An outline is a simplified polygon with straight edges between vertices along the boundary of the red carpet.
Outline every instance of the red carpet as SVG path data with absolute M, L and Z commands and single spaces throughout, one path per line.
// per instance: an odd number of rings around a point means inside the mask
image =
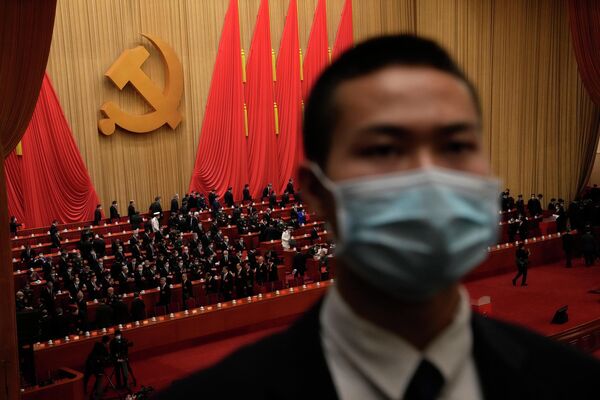
M 529 287 L 513 287 L 511 281 L 514 274 L 506 274 L 471 282 L 466 285 L 472 298 L 488 295 L 492 297 L 493 317 L 522 325 L 545 335 L 551 335 L 600 317 L 600 295 L 587 293 L 591 289 L 600 288 L 600 266 L 585 268 L 578 259 L 572 269 L 565 269 L 563 262 L 530 269 L 528 279 Z M 253 342 L 267 335 L 277 332 L 284 328 L 269 328 L 250 333 L 189 347 L 133 360 L 132 363 L 139 385 L 150 385 L 157 389 L 163 388 L 175 379 L 181 378 L 196 370 L 208 367 L 240 347 Z M 564 305 L 569 305 L 569 322 L 562 325 L 553 325 L 549 323 L 556 309 Z M 600 356 L 600 350 L 596 355 Z
M 566 269 L 563 262 L 529 269 L 528 281 L 528 287 L 513 287 L 511 281 L 515 273 L 505 274 L 468 283 L 467 287 L 472 298 L 476 298 L 487 295 L 491 296 L 493 317 L 503 320 L 519 324 L 545 335 L 551 335 L 563 331 L 594 319 L 600 318 L 600 294 L 589 294 L 588 290 L 600 288 L 600 266 L 584 267 L 582 261 L 577 260 L 571 269 Z M 569 322 L 562 325 L 552 325 L 550 321 L 555 311 L 563 305 L 568 305 Z
M 194 371 L 206 368 L 217 362 L 240 347 L 258 340 L 263 337 L 277 332 L 285 328 L 283 327 L 265 329 L 250 333 L 177 350 L 158 355 L 136 360 L 132 360 L 131 365 L 137 379 L 138 387 L 142 385 L 151 386 L 156 390 L 167 387 L 173 380 L 181 378 Z

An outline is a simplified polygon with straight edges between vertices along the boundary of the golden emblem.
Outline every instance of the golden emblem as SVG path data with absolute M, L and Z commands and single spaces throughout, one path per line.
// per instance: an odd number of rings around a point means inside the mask
M 126 49 L 104 74 L 121 90 L 129 83 L 133 86 L 146 101 L 152 106 L 155 111 L 141 115 L 134 115 L 124 112 L 113 102 L 109 101 L 104 103 L 100 109 L 105 118 L 99 120 L 98 125 L 100 132 L 106 135 L 113 135 L 116 124 L 127 131 L 142 133 L 153 131 L 167 123 L 174 130 L 182 120 L 182 116 L 178 109 L 183 91 L 183 68 L 173 49 L 162 40 L 152 35 L 142 34 L 157 48 L 161 55 L 166 69 L 164 90 L 160 89 L 141 68 L 142 65 L 149 56 L 149 52 L 142 46 L 138 46 L 132 49 Z

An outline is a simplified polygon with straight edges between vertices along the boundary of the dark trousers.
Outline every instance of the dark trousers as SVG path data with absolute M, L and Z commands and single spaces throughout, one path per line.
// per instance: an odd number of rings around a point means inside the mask
M 590 266 L 594 264 L 595 254 L 592 252 L 585 252 L 584 255 L 585 264 L 586 266 Z
M 117 387 L 125 386 L 129 388 L 128 375 L 129 377 L 129 372 L 128 368 L 127 361 L 123 360 L 117 360 L 114 365 L 114 369 L 116 377 Z
M 571 268 L 572 266 L 572 252 L 570 251 L 565 251 L 566 265 L 567 268 Z
M 517 275 L 513 278 L 513 283 L 514 285 L 519 278 L 520 277 L 522 277 L 521 284 L 522 286 L 526 284 L 528 270 L 527 265 L 522 265 L 524 266 L 518 266 L 518 271 Z

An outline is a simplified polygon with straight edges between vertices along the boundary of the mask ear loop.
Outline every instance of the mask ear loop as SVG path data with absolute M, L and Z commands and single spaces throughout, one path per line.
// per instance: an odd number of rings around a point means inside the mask
M 313 162 L 308 162 L 307 165 L 314 175 L 324 188 L 328 190 L 334 198 L 335 204 L 337 228 L 337 234 L 335 235 L 336 243 L 336 253 L 341 254 L 343 250 L 344 237 L 346 236 L 346 229 L 348 229 L 348 218 L 344 205 L 343 207 L 344 202 L 340 191 L 338 185 L 328 178 L 320 167 L 320 166 Z M 335 233 L 330 223 L 326 220 L 326 225 L 329 232 Z

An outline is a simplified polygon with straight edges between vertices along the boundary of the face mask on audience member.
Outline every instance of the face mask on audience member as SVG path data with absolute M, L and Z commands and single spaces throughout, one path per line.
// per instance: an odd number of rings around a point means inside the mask
M 338 234 L 336 252 L 355 273 L 390 295 L 408 302 L 423 301 L 459 280 L 486 258 L 486 247 L 496 242 L 499 206 L 498 201 L 499 182 L 495 179 L 434 167 L 417 169 L 406 172 L 334 182 L 329 179 L 315 163 L 311 168 L 324 187 L 330 191 L 335 199 Z

